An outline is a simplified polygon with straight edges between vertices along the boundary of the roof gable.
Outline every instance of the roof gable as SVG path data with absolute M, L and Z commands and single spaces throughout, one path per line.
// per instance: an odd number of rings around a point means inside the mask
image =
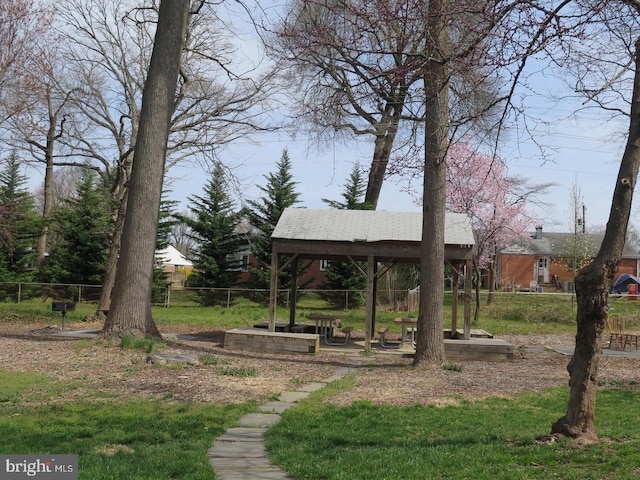
M 157 262 L 161 265 L 191 266 L 193 266 L 192 262 L 185 257 L 181 252 L 171 245 L 167 246 L 169 247 L 163 249 L 157 250 L 155 256 Z
M 573 244 L 576 233 L 541 232 L 537 232 L 526 238 L 521 238 L 514 244 L 501 250 L 501 253 L 514 254 L 525 254 L 543 256 L 565 256 L 569 245 Z M 604 233 L 586 233 L 584 238 L 591 243 L 590 247 L 595 257 L 600 248 L 604 237 Z M 622 254 L 622 258 L 640 258 L 640 255 L 629 245 L 625 244 Z

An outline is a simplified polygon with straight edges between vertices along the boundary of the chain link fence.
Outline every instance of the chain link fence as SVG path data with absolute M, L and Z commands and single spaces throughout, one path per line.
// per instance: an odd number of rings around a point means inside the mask
M 269 306 L 269 289 L 250 289 L 238 287 L 222 288 L 171 288 L 171 284 L 154 290 L 153 305 L 168 307 L 175 306 L 220 306 L 227 307 L 248 302 L 260 305 Z M 66 301 L 80 303 L 96 303 L 100 300 L 101 285 L 43 283 L 30 282 L 0 282 L 0 301 L 18 303 L 32 299 L 39 299 L 43 301 Z M 366 290 L 337 290 L 299 289 L 296 301 L 301 307 L 334 308 L 348 309 L 355 304 L 364 305 L 366 297 Z M 377 303 L 393 310 L 406 311 L 409 303 L 409 292 L 404 290 L 378 290 Z M 278 305 L 288 305 L 291 300 L 289 290 L 278 290 Z
M 237 287 L 223 288 L 188 288 L 172 289 L 170 284 L 154 291 L 154 305 L 166 307 L 177 306 L 219 306 L 228 308 L 240 304 L 269 305 L 269 289 L 249 289 Z M 43 301 L 66 301 L 80 303 L 98 303 L 101 292 L 101 285 L 37 283 L 27 282 L 18 283 L 0 282 L 0 301 L 18 303 L 32 299 L 39 299 Z M 510 292 L 493 292 L 490 308 L 509 311 L 511 316 L 517 318 L 518 312 L 535 311 L 538 304 L 549 314 L 554 310 L 565 312 L 575 309 L 575 297 L 574 293 Z M 366 290 L 336 290 L 302 289 L 297 291 L 296 304 L 302 308 L 317 308 L 350 309 L 355 304 L 364 305 L 366 298 Z M 417 312 L 419 300 L 419 289 L 407 290 L 396 290 L 384 289 L 377 292 L 377 307 L 392 311 L 404 311 Z M 278 304 L 282 306 L 290 305 L 290 290 L 278 290 Z M 488 307 L 489 292 L 482 290 L 478 299 L 482 310 Z M 446 290 L 444 303 L 449 305 L 453 302 L 452 291 Z M 465 295 L 460 291 L 457 301 L 462 304 Z M 474 308 L 477 300 L 473 290 L 471 301 Z

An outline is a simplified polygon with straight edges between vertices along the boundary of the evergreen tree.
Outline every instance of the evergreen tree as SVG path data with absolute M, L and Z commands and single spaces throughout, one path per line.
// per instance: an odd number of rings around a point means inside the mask
M 295 190 L 297 183 L 293 181 L 291 172 L 292 164 L 286 147 L 276 165 L 278 170 L 265 176 L 267 182 L 266 186 L 257 186 L 265 195 L 257 201 L 248 201 L 248 207 L 244 210 L 244 214 L 252 227 L 261 233 L 252 237 L 251 242 L 251 249 L 257 264 L 251 271 L 247 286 L 256 289 L 268 289 L 270 285 L 271 260 L 272 246 L 271 235 L 280 217 L 285 209 L 298 203 L 299 193 Z M 284 288 L 290 288 L 291 274 L 283 272 L 279 276 L 279 287 Z
M 163 197 L 161 200 L 159 214 L 159 219 L 156 250 L 167 248 L 170 244 L 170 237 L 172 229 L 181 221 L 175 213 L 175 208 L 178 206 L 179 202 L 174 200 L 167 200 L 166 195 L 170 192 L 163 192 Z
M 327 281 L 322 285 L 322 289 L 327 290 L 320 295 L 334 307 L 357 308 L 363 303 L 362 291 L 366 289 L 367 278 L 361 272 L 367 270 L 366 264 L 361 262 L 360 269 L 353 261 L 331 261 L 324 271 Z M 349 210 L 369 210 L 374 208 L 363 200 L 367 184 L 360 167 L 357 163 L 353 168 L 348 181 L 344 186 L 344 190 L 342 194 L 344 201 L 340 202 L 326 199 L 322 200 L 334 209 Z
M 237 255 L 246 245 L 242 236 L 238 233 L 237 229 L 240 218 L 239 214 L 234 211 L 234 203 L 229 194 L 224 171 L 221 165 L 217 164 L 210 179 L 205 187 L 203 196 L 195 196 L 189 197 L 191 204 L 188 208 L 192 215 L 179 217 L 190 229 L 190 237 L 194 240 L 196 245 L 192 253 L 192 260 L 194 264 L 194 272 L 189 278 L 188 285 L 192 286 L 216 288 L 233 286 L 237 281 L 240 271 L 241 261 Z M 201 302 L 206 305 L 216 304 L 215 296 L 212 292 L 203 291 L 200 295 Z
M 32 279 L 32 267 L 35 262 L 35 246 L 42 224 L 41 219 L 35 210 L 34 200 L 32 196 L 24 186 L 27 182 L 26 176 L 20 174 L 20 160 L 14 151 L 6 160 L 5 166 L 0 172 L 0 281 L 28 281 Z
M 344 185 L 344 190 L 341 195 L 345 201 L 341 202 L 326 199 L 322 199 L 322 201 L 334 209 L 347 210 L 373 210 L 374 206 L 364 201 L 364 196 L 367 189 L 367 181 L 364 176 L 361 166 L 359 164 L 355 164 L 350 174 L 348 183 Z
M 54 216 L 54 227 L 61 241 L 54 247 L 42 266 L 39 275 L 41 280 L 56 283 L 63 283 L 101 285 L 105 271 L 110 241 L 111 210 L 107 193 L 103 187 L 96 186 L 95 175 L 86 167 L 76 188 L 75 196 L 64 199 L 63 204 Z
M 179 202 L 174 200 L 167 200 L 166 196 L 169 192 L 163 191 L 160 205 L 156 247 L 156 251 L 167 248 L 170 244 L 170 235 L 172 230 L 180 221 L 174 213 L 175 209 Z M 167 276 L 157 261 L 153 274 L 152 303 L 157 304 L 164 302 L 167 289 Z

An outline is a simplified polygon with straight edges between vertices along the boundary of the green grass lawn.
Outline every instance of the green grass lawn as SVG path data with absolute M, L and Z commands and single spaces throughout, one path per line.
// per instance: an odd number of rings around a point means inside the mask
M 367 402 L 358 402 L 348 407 L 338 408 L 322 402 L 332 392 L 330 388 L 313 395 L 298 407 L 284 413 L 282 421 L 267 432 L 267 447 L 273 461 L 281 465 L 293 478 L 316 479 L 402 480 L 437 479 L 509 480 L 516 479 L 627 479 L 637 477 L 640 464 L 639 392 L 619 389 L 608 389 L 599 393 L 597 406 L 598 430 L 605 441 L 595 445 L 579 448 L 562 439 L 549 444 L 535 440 L 550 431 L 551 424 L 565 412 L 568 392 L 565 388 L 554 389 L 544 394 L 519 395 L 516 399 L 491 399 L 444 407 L 426 406 L 398 407 L 373 405 Z
M 573 331 L 575 314 L 570 298 L 566 296 L 518 295 L 498 295 L 493 305 L 486 306 L 486 294 L 483 294 L 479 319 L 471 326 L 497 333 L 535 333 Z M 201 307 L 191 300 L 187 292 L 177 292 L 172 295 L 178 298 L 172 307 L 153 306 L 154 321 L 159 325 L 186 325 L 227 329 L 267 321 L 269 317 L 268 306 L 256 304 L 243 299 L 229 307 Z M 61 313 L 51 311 L 51 301 L 39 299 L 31 299 L 20 303 L 0 302 L 0 316 L 4 321 L 39 322 L 47 321 L 54 325 L 61 323 Z M 344 325 L 364 330 L 365 307 L 351 310 L 335 309 L 327 306 L 315 295 L 304 295 L 298 304 L 296 320 L 304 323 L 307 316 L 316 313 L 331 313 L 340 317 Z M 417 312 L 393 311 L 382 305 L 377 308 L 376 324 L 388 326 L 392 332 L 400 332 L 400 327 L 392 322 L 394 318 L 400 316 L 417 316 Z M 80 322 L 85 316 L 95 314 L 96 304 L 78 303 L 75 311 L 67 312 L 66 319 L 67 323 Z M 445 296 L 444 315 L 444 327 L 451 326 L 451 294 Z M 276 318 L 281 322 L 289 322 L 289 307 L 279 305 Z M 631 302 L 621 302 L 620 313 L 625 314 L 627 308 L 632 307 L 635 313 L 640 304 L 626 305 Z M 458 326 L 462 326 L 462 302 L 458 307 Z
M 545 294 L 497 293 L 492 305 L 487 305 L 487 292 L 482 290 L 480 300 L 480 314 L 471 327 L 484 329 L 496 335 L 507 333 L 527 334 L 554 333 L 575 333 L 576 298 L 570 295 Z M 202 307 L 193 301 L 193 292 L 180 291 L 172 293 L 172 305 L 168 308 L 161 306 L 153 306 L 154 319 L 158 325 L 186 325 L 227 329 L 251 325 L 269 320 L 269 306 L 257 304 L 239 296 L 230 306 Z M 20 303 L 0 302 L 0 317 L 5 321 L 48 321 L 52 324 L 61 324 L 61 313 L 51 311 L 50 300 L 30 299 Z M 302 323 L 308 315 L 315 313 L 331 313 L 340 317 L 344 325 L 363 331 L 365 314 L 364 307 L 351 310 L 329 308 L 316 294 L 304 294 L 298 303 L 295 318 Z M 625 319 L 627 329 L 640 331 L 640 301 L 630 301 L 624 297 L 611 299 L 611 309 Z M 377 307 L 376 324 L 388 326 L 392 332 L 400 332 L 400 327 L 392 322 L 394 318 L 400 316 L 417 316 L 417 312 L 393 311 L 382 305 Z M 87 315 L 95 314 L 96 304 L 78 303 L 75 311 L 66 313 L 67 322 L 79 322 Z M 445 292 L 444 327 L 449 327 L 451 323 L 451 292 Z M 281 322 L 289 322 L 289 307 L 279 305 L 276 318 Z M 463 303 L 458 303 L 458 327 L 462 327 Z M 475 292 L 472 303 L 475 312 Z
M 552 423 L 566 412 L 567 388 L 555 389 L 543 394 L 520 395 L 514 399 L 490 399 L 444 407 L 420 406 L 407 407 L 377 406 L 362 401 L 340 409 L 322 401 L 338 389 L 353 388 L 348 377 L 313 394 L 297 407 L 284 413 L 281 422 L 267 432 L 267 445 L 273 462 L 281 464 L 293 479 L 474 479 L 625 479 L 637 477 L 640 471 L 640 393 L 633 388 L 606 388 L 598 393 L 597 428 L 604 442 L 580 449 L 563 440 L 551 443 L 537 443 L 536 438 L 549 432 Z M 81 480 L 118 479 L 215 479 L 205 453 L 213 441 L 245 413 L 257 410 L 257 405 L 196 404 L 124 399 L 112 401 L 65 401 L 64 386 L 53 383 L 46 374 L 32 372 L 18 373 L 0 371 L 0 453 L 74 453 L 79 455 Z M 496 333 L 575 333 L 575 307 L 570 296 L 501 295 L 492 306 L 483 305 L 479 320 L 472 326 Z M 179 306 L 152 309 L 158 326 L 180 324 L 221 329 L 248 325 L 268 319 L 268 307 L 252 304 L 204 308 L 185 302 Z M 32 300 L 19 303 L 0 303 L 0 322 L 60 324 L 60 313 L 51 311 L 51 302 Z M 638 325 L 640 302 L 611 301 L 616 312 L 626 317 L 628 329 Z M 364 310 L 336 311 L 346 325 L 363 328 Z M 297 316 L 303 319 L 310 314 L 331 311 L 312 299 L 301 303 Z M 76 311 L 67 313 L 67 322 L 78 322 L 95 311 L 95 304 L 78 304 Z M 380 308 L 377 322 L 397 329 L 391 319 L 416 313 L 394 312 Z M 278 308 L 279 320 L 289 318 L 287 308 Z M 445 307 L 445 328 L 449 320 L 451 297 Z
M 89 480 L 113 480 L 216 479 L 206 454 L 213 440 L 245 414 L 257 409 L 254 403 L 227 405 L 184 403 L 165 403 L 126 399 L 116 402 L 64 402 L 63 396 L 45 405 L 36 401 L 47 392 L 48 399 L 57 388 L 42 374 L 7 372 L 0 371 L 0 451 L 4 454 L 79 454 L 79 478 Z

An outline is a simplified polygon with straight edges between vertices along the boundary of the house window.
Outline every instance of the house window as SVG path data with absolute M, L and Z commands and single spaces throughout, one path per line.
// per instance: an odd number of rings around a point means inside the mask
M 329 268 L 331 261 L 329 260 L 320 260 L 320 271 L 324 271 Z
M 236 271 L 249 272 L 249 254 L 231 254 L 226 256 L 228 263 L 235 265 L 235 267 L 228 269 L 232 271 Z

